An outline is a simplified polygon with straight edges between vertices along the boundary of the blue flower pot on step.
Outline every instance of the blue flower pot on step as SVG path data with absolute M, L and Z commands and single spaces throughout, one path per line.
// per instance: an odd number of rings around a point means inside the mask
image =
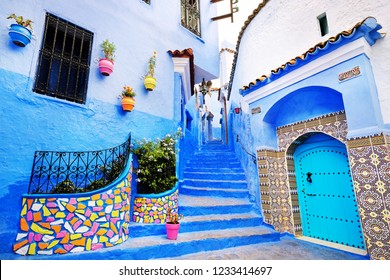
M 31 42 L 32 34 L 32 32 L 30 30 L 23 26 L 18 24 L 11 24 L 9 31 L 9 36 L 10 36 L 13 43 L 18 46 L 23 47 L 24 47 Z

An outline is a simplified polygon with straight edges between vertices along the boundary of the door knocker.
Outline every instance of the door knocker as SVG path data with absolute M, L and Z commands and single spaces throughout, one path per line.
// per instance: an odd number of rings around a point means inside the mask
M 311 176 L 314 175 L 310 172 L 309 172 L 305 175 L 307 175 L 307 179 L 306 177 L 307 182 L 312 183 L 312 179 Z

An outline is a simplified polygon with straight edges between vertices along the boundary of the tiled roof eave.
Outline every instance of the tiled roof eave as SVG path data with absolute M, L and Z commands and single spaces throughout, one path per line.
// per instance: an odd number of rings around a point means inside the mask
M 187 58 L 189 59 L 190 66 L 190 70 L 191 90 L 191 95 L 194 95 L 195 75 L 194 55 L 193 52 L 192 48 L 186 48 L 188 49 L 180 50 L 168 50 L 168 52 L 172 57 Z
M 269 83 L 274 81 L 287 74 L 313 61 L 318 58 L 331 52 L 347 44 L 360 38 L 364 37 L 369 44 L 374 45 L 377 40 L 383 37 L 378 31 L 381 27 L 373 17 L 369 17 L 358 23 L 350 30 L 341 32 L 335 36 L 330 38 L 326 41 L 322 42 L 311 48 L 303 54 L 291 60 L 279 67 L 271 71 L 270 75 L 264 75 L 240 89 L 240 94 L 244 96 L 257 89 L 264 86 Z

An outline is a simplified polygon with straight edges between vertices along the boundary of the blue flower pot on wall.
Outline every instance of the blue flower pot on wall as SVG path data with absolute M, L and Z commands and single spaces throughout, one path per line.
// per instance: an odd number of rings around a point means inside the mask
M 10 36 L 13 43 L 18 46 L 23 47 L 24 47 L 31 42 L 32 34 L 32 32 L 30 30 L 23 26 L 18 24 L 11 24 L 9 31 L 9 36 Z

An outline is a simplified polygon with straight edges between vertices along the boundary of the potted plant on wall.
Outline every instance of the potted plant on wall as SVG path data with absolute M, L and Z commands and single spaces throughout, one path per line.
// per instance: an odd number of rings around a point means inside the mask
M 21 16 L 16 16 L 15 14 L 11 14 L 7 19 L 14 19 L 16 23 L 17 24 L 11 24 L 9 31 L 9 36 L 10 36 L 13 43 L 18 46 L 23 47 L 24 47 L 31 42 L 32 34 L 32 21 L 28 19 L 25 19 Z
M 114 54 L 116 50 L 116 45 L 115 47 L 114 43 L 110 42 L 107 39 L 103 41 L 101 45 L 103 53 L 105 54 L 105 58 L 100 58 L 99 63 L 99 69 L 102 75 L 107 76 L 108 76 L 113 72 L 114 64 L 114 59 L 115 55 Z
M 133 89 L 129 86 L 124 86 L 121 95 L 122 103 L 122 107 L 124 111 L 128 111 L 131 112 L 134 107 L 135 103 L 134 96 L 135 98 L 136 94 Z
M 180 227 L 179 219 L 180 221 L 183 217 L 183 215 L 179 215 L 178 213 L 174 213 L 172 210 L 172 208 L 168 208 L 167 211 L 167 219 L 166 228 L 167 238 L 171 240 L 176 240 L 177 238 Z
M 154 77 L 156 62 L 156 50 L 151 58 L 150 56 L 150 58 L 148 64 L 148 73 L 145 75 L 144 80 L 144 84 L 145 88 L 149 91 L 153 91 L 156 85 L 156 80 Z

